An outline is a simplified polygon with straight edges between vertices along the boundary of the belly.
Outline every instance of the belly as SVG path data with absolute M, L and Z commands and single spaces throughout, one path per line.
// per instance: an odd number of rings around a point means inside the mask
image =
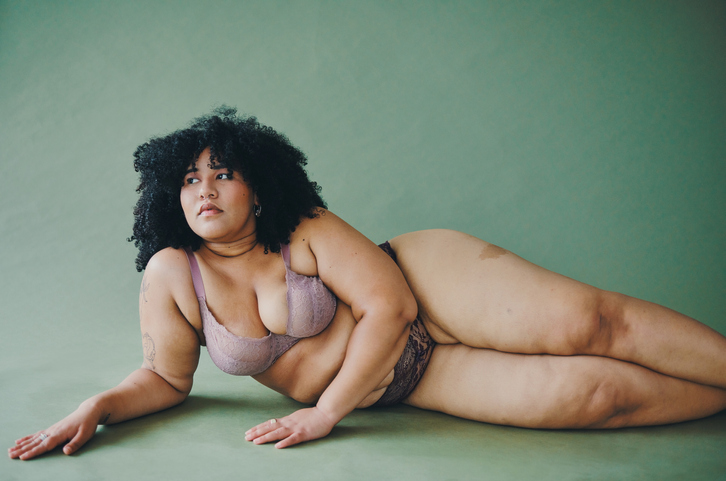
M 283 355 L 266 371 L 253 377 L 265 386 L 303 403 L 314 404 L 333 380 L 343 365 L 349 340 L 357 323 L 351 312 L 350 307 L 339 301 L 335 315 L 329 326 L 321 333 L 312 337 L 302 339 Z M 393 378 L 393 370 L 386 375 L 382 383 L 360 403 L 358 407 L 367 407 L 379 399 Z

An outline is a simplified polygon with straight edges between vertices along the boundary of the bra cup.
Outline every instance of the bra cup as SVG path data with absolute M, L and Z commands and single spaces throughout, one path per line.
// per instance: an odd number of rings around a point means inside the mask
M 253 375 L 265 371 L 275 360 L 274 335 L 269 335 L 262 338 L 245 338 L 237 336 L 228 331 L 224 326 L 218 323 L 209 310 L 204 300 L 200 299 L 204 331 L 208 352 L 213 362 L 224 372 L 234 375 Z
M 302 275 L 291 270 L 289 244 L 281 244 L 281 251 L 286 271 L 288 315 L 286 334 L 295 337 L 310 337 L 318 334 L 324 330 L 332 320 L 337 307 L 337 300 L 335 296 L 325 285 L 319 277 Z
M 189 263 L 195 290 L 199 303 L 204 337 L 209 354 L 215 364 L 224 372 L 235 375 L 254 375 L 264 372 L 281 356 L 302 338 L 313 336 L 323 331 L 331 322 L 336 310 L 336 298 L 318 277 L 310 277 L 298 274 L 289 269 L 289 252 L 284 245 L 283 255 L 285 259 L 288 309 L 287 330 L 285 336 L 271 333 L 262 338 L 251 338 L 238 336 L 230 332 L 214 318 L 206 303 L 206 296 L 198 264 L 191 249 L 185 248 Z
M 336 297 L 327 288 L 318 277 L 310 277 L 298 274 L 288 269 L 286 278 L 288 287 L 287 298 L 289 312 L 287 327 L 287 335 L 295 337 L 310 337 L 318 334 L 324 330 L 331 321 L 336 309 Z

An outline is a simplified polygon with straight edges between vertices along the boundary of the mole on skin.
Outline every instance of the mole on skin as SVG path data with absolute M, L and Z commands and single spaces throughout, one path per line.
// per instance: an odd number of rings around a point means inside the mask
M 487 244 L 482 250 L 478 258 L 481 260 L 494 259 L 500 257 L 508 252 L 507 250 L 493 244 Z

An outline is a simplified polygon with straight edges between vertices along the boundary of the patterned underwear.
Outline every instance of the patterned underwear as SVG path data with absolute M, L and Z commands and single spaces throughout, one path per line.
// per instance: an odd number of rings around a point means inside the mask
M 394 368 L 394 378 L 382 396 L 373 406 L 384 406 L 396 404 L 402 401 L 410 395 L 422 377 L 430 360 L 435 344 L 418 315 L 411 326 L 410 333 L 402 355 Z M 396 255 L 389 243 L 385 242 L 379 245 L 393 260 L 397 260 Z

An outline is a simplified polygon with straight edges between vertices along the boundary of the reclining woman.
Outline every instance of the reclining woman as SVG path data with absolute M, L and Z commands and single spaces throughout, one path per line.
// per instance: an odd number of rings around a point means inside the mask
M 701 323 L 659 305 L 592 287 L 538 267 L 502 248 L 456 231 L 436 230 L 408 233 L 378 247 L 328 210 L 304 169 L 306 157 L 280 134 L 250 118 L 239 118 L 233 109 L 221 109 L 192 123 L 191 127 L 145 143 L 135 151 L 135 168 L 140 174 L 133 239 L 139 250 L 136 269 L 145 271 L 139 297 L 144 363 L 118 386 L 84 401 L 74 413 L 48 428 L 19 440 L 8 452 L 12 458 L 29 459 L 63 444 L 66 455 L 75 452 L 94 435 L 97 425 L 116 423 L 175 406 L 187 399 L 203 344 L 218 367 L 231 374 L 250 375 L 267 387 L 312 406 L 262 423 L 246 432 L 246 439 L 259 444 L 276 441 L 280 448 L 325 436 L 353 409 L 399 402 L 483 422 L 535 428 L 610 428 L 671 423 L 708 416 L 726 408 L 726 338 Z

